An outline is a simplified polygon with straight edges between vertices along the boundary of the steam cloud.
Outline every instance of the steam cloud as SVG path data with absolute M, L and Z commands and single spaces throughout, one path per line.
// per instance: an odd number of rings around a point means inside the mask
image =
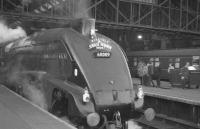
M 24 77 L 22 78 L 17 74 L 21 72 L 26 70 L 25 69 L 21 63 L 23 57 L 20 57 L 20 58 L 10 63 L 6 71 L 9 71 L 8 75 L 7 73 L 8 80 L 11 85 L 14 85 L 14 89 L 22 89 L 23 95 L 37 105 L 43 108 L 43 109 L 47 109 L 47 104 L 44 93 L 42 83 L 35 81 L 30 80 L 28 77 Z M 6 42 L 8 41 L 12 41 L 22 37 L 26 37 L 27 36 L 25 31 L 20 27 L 19 26 L 15 29 L 9 28 L 2 19 L 1 21 L 0 19 L 0 43 Z M 89 6 L 89 0 L 76 0 L 74 5 L 76 8 L 74 16 L 76 18 L 86 18 L 90 17 L 89 14 L 88 10 L 87 10 Z M 33 1 L 29 0 L 22 0 L 23 5 L 27 5 L 31 3 Z
M 89 0 L 76 0 L 76 5 L 77 3 L 75 13 L 75 18 L 86 18 L 90 17 L 90 14 L 87 9 L 88 9 L 88 8 L 90 4 Z
M 22 37 L 26 37 L 27 36 L 25 31 L 20 27 L 19 26 L 15 29 L 10 28 L 6 25 L 4 21 L 0 21 L 0 43 L 8 41 L 11 41 Z
M 40 83 L 34 83 L 36 82 L 31 83 L 31 81 L 25 80 L 24 79 L 23 90 L 23 91 L 26 97 L 31 101 L 42 108 L 46 110 L 47 110 L 47 103 L 45 98 L 44 93 L 42 89 L 42 84 Z
M 21 63 L 23 57 L 19 57 L 18 59 L 14 60 L 13 60 L 2 70 L 7 74 L 6 76 L 8 79 L 9 84 L 11 85 L 10 88 L 17 90 L 21 89 L 20 88 L 24 89 L 20 92 L 23 92 L 23 95 L 34 103 L 41 107 L 45 109 L 47 109 L 47 106 L 45 98 L 43 93 L 41 89 L 43 89 L 40 87 L 42 87 L 40 83 L 33 83 L 26 77 L 20 77 L 18 73 L 19 73 L 25 70 L 25 69 Z M 27 36 L 25 31 L 20 27 L 19 26 L 15 29 L 9 28 L 2 19 L 0 22 L 0 43 L 11 41 L 15 40 L 19 38 L 25 37 Z
M 41 81 L 40 83 L 41 76 L 43 76 L 39 74 L 39 72 L 38 71 L 38 76 L 33 78 L 32 79 L 30 75 L 23 74 L 25 75 L 21 75 L 18 73 L 21 73 L 26 70 L 22 64 L 21 64 L 23 57 L 23 56 L 17 59 L 12 61 L 8 66 L 9 71 L 8 69 L 7 72 L 8 70 L 7 76 L 9 84 L 11 85 L 10 88 L 15 90 L 26 98 L 33 102 L 35 104 L 46 110 L 47 110 L 47 102 L 45 96 L 43 86 Z

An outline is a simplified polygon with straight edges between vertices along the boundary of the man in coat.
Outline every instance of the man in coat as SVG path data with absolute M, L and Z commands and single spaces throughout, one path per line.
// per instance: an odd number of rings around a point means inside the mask
M 160 87 L 160 79 L 161 73 L 160 62 L 158 62 L 155 64 L 154 73 L 154 79 L 156 80 L 157 86 L 155 87 Z
M 185 66 L 182 68 L 181 69 L 180 73 L 183 86 L 185 87 L 183 88 L 190 88 L 189 74 L 188 66 L 189 67 L 190 66 L 189 62 L 186 62 Z M 187 87 L 187 85 L 188 85 L 188 86 Z

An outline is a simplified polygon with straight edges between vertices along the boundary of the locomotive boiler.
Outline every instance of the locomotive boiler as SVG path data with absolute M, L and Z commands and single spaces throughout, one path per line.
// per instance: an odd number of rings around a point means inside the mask
M 43 102 L 47 104 L 42 106 L 59 117 L 66 116 L 73 124 L 87 128 L 105 128 L 110 125 L 120 128 L 127 128 L 126 124 L 128 120 L 136 117 L 136 111 L 142 107 L 143 103 L 143 92 L 142 87 L 133 84 L 125 54 L 119 45 L 109 38 L 95 31 L 95 19 L 82 19 L 82 27 L 78 29 L 73 27 L 49 29 L 34 34 L 28 37 L 4 44 L 3 50 L 4 48 L 5 66 L 4 72 L 5 78 L 5 82 L 9 87 L 13 87 L 15 84 L 15 90 L 26 97 L 32 93 L 30 92 L 26 93 L 27 89 L 27 85 L 34 85 L 37 90 L 43 95 Z

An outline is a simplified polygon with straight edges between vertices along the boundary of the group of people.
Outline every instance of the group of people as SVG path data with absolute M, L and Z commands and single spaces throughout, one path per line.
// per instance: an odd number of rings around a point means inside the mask
M 160 75 L 161 73 L 160 62 L 158 62 L 154 65 L 156 66 L 154 68 L 153 62 L 147 62 L 149 63 L 141 62 L 140 62 L 138 66 L 138 73 L 141 78 L 141 84 L 143 85 L 156 87 L 160 87 Z M 154 80 L 156 80 L 156 83 L 154 83 Z
M 152 63 L 154 62 L 149 62 L 147 63 L 143 62 L 139 62 L 138 67 L 138 75 L 140 76 L 141 82 L 142 85 L 156 87 L 160 87 L 161 82 L 160 79 L 161 73 L 160 62 L 155 62 L 155 64 Z M 190 88 L 189 70 L 189 67 L 191 67 L 189 62 L 185 62 L 187 63 L 183 66 L 185 67 L 180 68 L 179 75 L 181 78 L 181 82 L 183 86 L 183 88 Z M 170 63 L 167 72 L 168 70 L 169 79 L 170 83 L 173 82 L 173 72 L 172 72 L 175 68 L 173 64 L 171 63 Z M 156 80 L 156 84 L 155 82 Z
M 181 68 L 180 69 L 179 74 L 183 88 L 190 88 L 190 80 L 189 76 L 190 74 L 189 70 L 199 70 L 199 65 L 198 65 L 194 62 L 192 66 L 191 66 L 189 62 L 186 62 L 184 66 Z M 172 74 L 172 70 L 175 69 L 175 68 L 172 63 L 170 63 L 168 68 L 169 78 L 170 83 L 172 82 L 172 78 L 173 78 Z M 197 84 L 197 88 L 199 87 Z
M 184 87 L 182 88 L 190 88 L 189 73 L 189 71 L 188 66 L 189 68 L 190 64 L 189 62 L 185 62 L 187 63 L 180 69 L 179 74 L 181 78 L 181 82 Z M 173 79 L 172 73 L 173 74 L 172 72 L 175 68 L 173 64 L 171 63 L 170 62 L 168 69 L 169 78 L 169 82 L 172 83 Z

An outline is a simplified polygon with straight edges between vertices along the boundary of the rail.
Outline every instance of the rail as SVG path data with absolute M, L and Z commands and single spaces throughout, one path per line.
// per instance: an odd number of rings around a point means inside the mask
M 136 120 L 140 126 L 141 125 L 143 128 L 144 129 L 150 129 L 148 128 L 153 129 L 200 129 L 200 123 L 194 124 L 196 123 L 186 121 L 184 120 L 179 119 L 167 116 L 167 115 L 160 114 L 156 114 L 156 115 L 153 121 L 148 121 L 142 117 L 141 118 Z

